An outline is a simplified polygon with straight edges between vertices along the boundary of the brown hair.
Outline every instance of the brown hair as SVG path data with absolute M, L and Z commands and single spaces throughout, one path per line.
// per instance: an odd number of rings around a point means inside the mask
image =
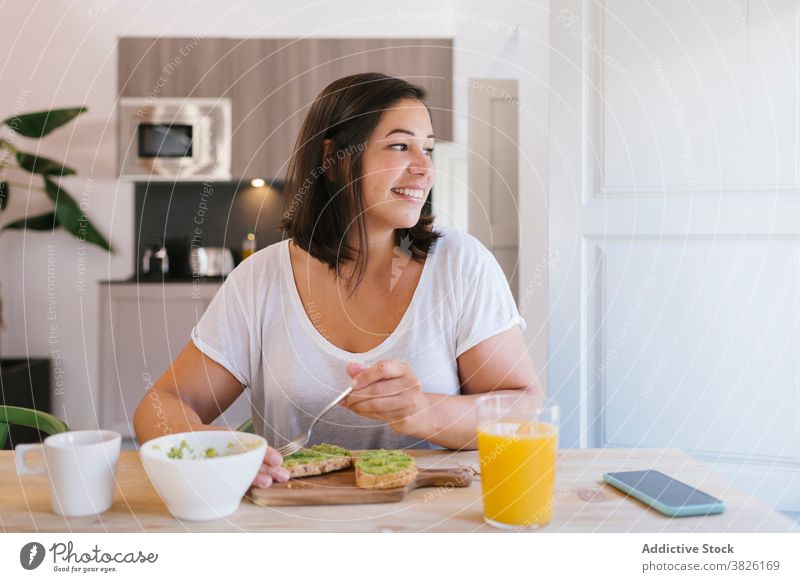
M 310 255 L 325 263 L 339 275 L 341 265 L 356 260 L 355 271 L 346 284 L 354 287 L 363 278 L 368 256 L 366 230 L 362 197 L 362 154 L 369 137 L 377 125 L 383 112 L 401 99 L 412 98 L 424 102 L 426 98 L 425 89 L 401 79 L 378 73 L 364 73 L 344 77 L 328 85 L 314 101 L 302 125 L 288 169 L 284 191 L 289 202 L 278 227 Z M 422 263 L 440 235 L 432 229 L 433 215 L 421 214 L 419 221 L 412 228 L 395 230 L 395 244 L 409 249 L 414 260 Z M 353 224 L 363 253 L 348 244 L 345 235 Z M 323 141 L 329 138 L 334 144 L 326 159 Z

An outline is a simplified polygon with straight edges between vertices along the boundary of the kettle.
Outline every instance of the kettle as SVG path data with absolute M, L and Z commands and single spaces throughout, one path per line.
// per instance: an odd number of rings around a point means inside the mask
M 169 273 L 170 268 L 169 263 L 169 257 L 165 245 L 161 240 L 150 244 L 145 248 L 142 259 L 141 270 L 143 274 L 151 276 L 165 275 Z
M 234 269 L 234 261 L 232 252 L 229 248 L 223 247 L 193 247 L 190 252 L 190 264 L 193 277 L 209 277 L 226 276 Z

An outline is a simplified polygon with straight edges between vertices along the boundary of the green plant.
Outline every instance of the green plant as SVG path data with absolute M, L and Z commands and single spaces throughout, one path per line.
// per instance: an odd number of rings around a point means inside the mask
M 60 185 L 58 178 L 76 174 L 75 170 L 63 164 L 45 157 L 21 151 L 9 140 L 0 138 L 0 210 L 5 210 L 8 204 L 11 187 L 43 191 L 54 204 L 54 211 L 35 216 L 26 217 L 6 224 L 2 230 L 11 229 L 29 229 L 43 231 L 63 227 L 77 238 L 98 246 L 108 251 L 113 252 L 110 244 L 85 215 L 71 195 Z M 0 124 L 7 126 L 16 133 L 24 137 L 38 139 L 42 138 L 86 111 L 85 106 L 15 115 L 4 120 Z M 34 186 L 29 183 L 11 181 L 7 174 L 8 170 L 22 171 L 42 177 L 43 187 Z

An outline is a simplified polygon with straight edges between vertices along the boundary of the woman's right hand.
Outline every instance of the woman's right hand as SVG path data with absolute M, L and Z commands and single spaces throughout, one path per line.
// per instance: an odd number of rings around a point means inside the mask
M 283 461 L 282 457 L 275 448 L 268 446 L 265 453 L 264 459 L 258 473 L 254 479 L 252 486 L 260 488 L 267 488 L 271 486 L 273 482 L 284 482 L 289 480 L 289 472 L 286 468 L 281 466 Z M 230 430 L 230 428 L 222 426 L 215 426 L 200 424 L 191 425 L 190 430 L 195 431 L 226 430 Z
M 283 459 L 276 449 L 268 446 L 265 455 L 264 460 L 253 482 L 253 487 L 263 488 L 267 488 L 271 486 L 273 482 L 284 482 L 289 480 L 289 472 L 286 468 L 281 466 Z

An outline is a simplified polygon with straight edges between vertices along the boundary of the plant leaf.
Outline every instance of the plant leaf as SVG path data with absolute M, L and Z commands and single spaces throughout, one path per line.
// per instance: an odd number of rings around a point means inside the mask
M 3 228 L 3 230 L 10 229 L 29 229 L 41 231 L 52 230 L 58 226 L 58 225 L 54 211 L 40 215 L 29 217 L 25 217 L 7 224 Z
M 110 244 L 83 213 L 73 198 L 59 185 L 45 176 L 45 187 L 48 197 L 56 204 L 55 212 L 58 223 L 71 233 L 78 239 L 94 244 L 108 251 L 113 252 Z
M 42 156 L 37 156 L 33 154 L 17 151 L 16 156 L 17 161 L 22 168 L 32 173 L 44 175 L 56 175 L 63 176 L 76 174 L 75 170 L 60 163 Z
M 7 206 L 9 200 L 9 196 L 10 192 L 8 183 L 4 181 L 0 183 L 0 210 L 4 210 Z
M 54 130 L 70 121 L 87 110 L 84 106 L 75 108 L 68 108 L 37 112 L 13 116 L 6 119 L 2 122 L 21 135 L 26 137 L 39 138 L 47 135 Z

